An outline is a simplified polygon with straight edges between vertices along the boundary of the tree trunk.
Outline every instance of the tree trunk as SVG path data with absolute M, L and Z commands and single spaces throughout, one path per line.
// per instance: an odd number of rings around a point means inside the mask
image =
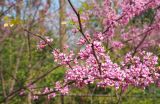
M 64 45 L 66 42 L 67 37 L 66 34 L 66 24 L 64 23 L 66 15 L 66 10 L 65 12 L 66 8 L 66 4 L 65 0 L 59 0 L 60 7 L 59 16 L 59 27 L 60 41 L 60 50 L 63 51 L 64 51 Z

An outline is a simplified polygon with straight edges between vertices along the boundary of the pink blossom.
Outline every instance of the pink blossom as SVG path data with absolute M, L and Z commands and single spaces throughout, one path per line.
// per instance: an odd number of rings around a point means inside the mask
M 45 39 L 40 41 L 37 46 L 39 50 L 40 49 L 44 49 L 47 45 L 52 43 L 53 41 L 53 39 L 48 37 L 45 37 Z
M 55 89 L 60 92 L 60 93 L 64 95 L 67 94 L 68 94 L 69 91 L 68 86 L 69 85 L 65 86 L 61 85 L 60 82 L 56 82 Z
M 34 100 L 38 100 L 39 97 L 37 96 L 33 96 L 32 99 Z
M 52 98 L 56 97 L 56 93 L 52 93 L 48 95 L 48 99 L 52 99 Z
M 120 49 L 124 46 L 123 45 L 121 42 L 117 41 L 113 41 L 111 46 L 116 49 Z

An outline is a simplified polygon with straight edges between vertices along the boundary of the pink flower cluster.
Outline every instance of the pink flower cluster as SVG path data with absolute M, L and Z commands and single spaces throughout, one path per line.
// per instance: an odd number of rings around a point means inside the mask
M 69 54 L 66 54 L 59 51 L 61 50 L 55 49 L 52 53 L 54 57 L 54 61 L 59 63 L 62 64 L 66 65 L 73 60 L 74 52 L 73 54 L 73 50 L 72 52 L 71 50 Z
M 43 94 L 47 94 L 48 95 L 48 99 L 54 98 L 56 95 L 56 94 L 53 90 L 53 89 L 46 87 L 42 93 Z
M 53 39 L 48 37 L 45 37 L 43 41 L 42 39 L 38 44 L 38 46 L 37 44 L 38 49 L 44 49 L 45 47 L 53 42 Z
M 75 85 L 81 87 L 90 83 L 97 83 L 97 86 L 102 87 L 114 86 L 117 90 L 120 86 L 126 86 L 131 85 L 144 88 L 152 83 L 156 83 L 154 82 L 158 79 L 159 75 L 156 71 L 155 65 L 157 65 L 158 57 L 154 56 L 152 53 L 146 52 L 139 52 L 140 56 L 136 56 L 132 57 L 132 56 L 130 53 L 126 55 L 123 62 L 119 65 L 115 63 L 112 62 L 108 55 L 103 55 L 103 58 L 101 58 L 102 66 L 101 64 L 101 69 L 102 73 L 100 74 L 98 70 L 98 66 L 94 57 L 91 54 L 86 60 L 85 58 L 86 62 L 83 62 L 83 65 L 76 65 L 72 68 L 74 69 L 69 69 L 66 74 L 65 79 L 66 82 L 71 81 L 75 81 Z
M 154 9 L 158 7 L 159 7 L 159 0 L 121 0 L 113 1 L 109 0 L 105 0 L 103 4 L 103 8 L 101 14 L 98 15 L 101 15 L 103 18 L 103 23 L 105 27 L 105 34 L 104 32 L 103 36 L 105 40 L 106 38 L 112 41 L 113 37 L 116 35 L 117 27 L 120 27 L 122 31 L 122 28 L 126 28 L 125 32 L 122 34 L 128 33 L 127 31 L 128 31 L 126 27 L 127 27 L 128 23 L 136 16 L 142 15 L 145 12 L 150 9 Z M 140 37 L 144 35 L 137 35 L 136 34 L 141 34 L 141 31 L 145 30 L 147 28 L 142 28 L 138 27 L 138 30 L 137 30 L 135 35 L 135 33 L 129 33 L 130 36 L 132 36 L 132 37 L 136 35 L 132 40 L 134 40 L 137 42 L 130 41 L 133 42 L 132 45 L 135 45 L 133 44 L 138 43 L 137 40 L 139 41 L 144 37 Z M 159 10 L 156 10 L 156 15 L 155 17 L 156 21 L 154 24 L 153 22 L 154 26 L 155 29 L 160 27 L 159 24 L 159 18 L 158 13 L 159 15 Z M 129 31 L 136 27 L 131 26 L 130 28 L 129 26 Z M 146 45 L 145 47 L 149 46 L 146 44 L 153 44 L 151 43 L 147 43 L 145 40 Z M 154 25 L 157 24 L 156 26 Z M 151 26 L 146 26 L 149 27 Z M 100 10 L 99 8 L 98 10 Z M 120 33 L 119 35 L 121 35 Z M 153 38 L 152 39 L 153 41 Z
M 146 52 L 142 51 L 144 52 L 138 53 L 140 54 L 139 57 L 137 56 L 132 57 L 132 55 L 130 53 L 125 56 L 125 60 L 122 63 L 122 70 L 124 70 L 126 74 L 125 83 L 127 83 L 133 85 L 137 87 L 140 87 L 145 88 L 145 87 L 150 85 L 151 83 L 155 83 L 159 76 L 158 72 L 156 70 L 155 65 L 159 64 L 158 63 L 158 57 L 153 55 L 152 53 Z
M 64 94 L 62 95 L 68 94 L 69 90 L 68 85 L 64 86 L 65 85 L 60 84 L 60 82 L 56 82 L 55 88 L 57 92 L 58 91 L 62 94 Z
M 111 44 L 112 47 L 118 49 L 120 49 L 124 46 L 122 42 L 118 41 L 113 41 Z

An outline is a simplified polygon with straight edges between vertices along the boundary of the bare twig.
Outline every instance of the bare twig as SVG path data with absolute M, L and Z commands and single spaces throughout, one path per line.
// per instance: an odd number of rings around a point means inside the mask
M 48 43 L 46 40 L 47 39 L 45 39 L 41 36 L 31 32 L 32 31 L 26 30 L 28 29 L 23 29 L 23 30 L 32 35 L 39 38 L 44 41 L 45 41 L 48 46 L 52 49 L 54 48 L 49 44 Z
M 87 42 L 90 43 L 90 42 L 86 36 L 85 35 L 83 31 L 81 20 L 80 14 L 79 14 L 73 5 L 70 0 L 68 0 L 69 3 L 76 15 L 78 19 L 79 26 L 79 30 Z
M 13 4 L 9 7 L 7 7 L 9 8 L 0 14 L 0 18 L 6 14 L 11 8 L 15 6 L 15 4 Z

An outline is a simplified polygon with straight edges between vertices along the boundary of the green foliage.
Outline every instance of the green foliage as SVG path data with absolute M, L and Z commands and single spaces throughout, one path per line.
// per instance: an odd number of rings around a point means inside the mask
M 138 26 L 140 24 L 147 24 L 152 23 L 155 12 L 153 9 L 150 9 L 148 10 L 137 16 L 136 15 L 134 19 L 130 21 L 130 24 L 134 24 Z

